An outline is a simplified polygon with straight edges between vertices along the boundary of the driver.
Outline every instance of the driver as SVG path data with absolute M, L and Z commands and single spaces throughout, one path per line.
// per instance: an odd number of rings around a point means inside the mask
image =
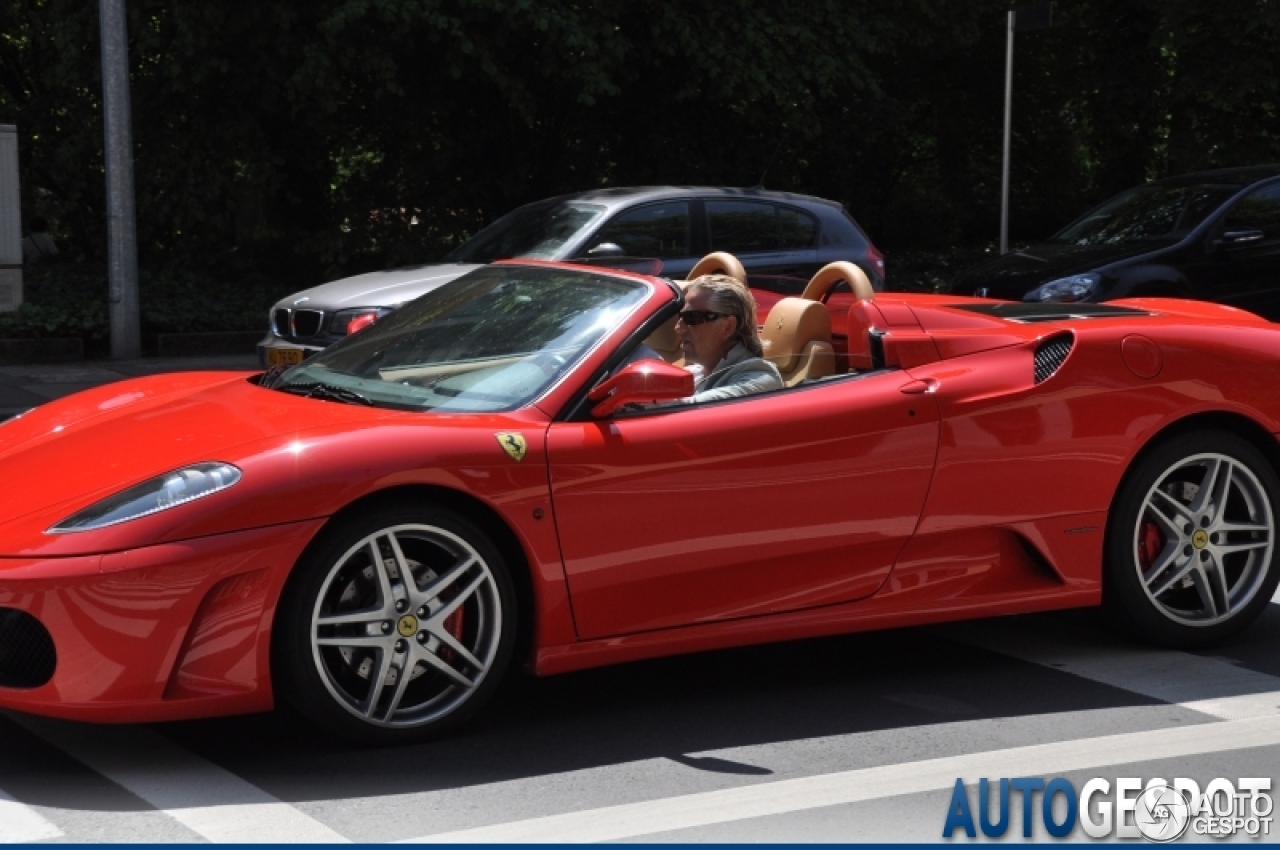
M 737 397 L 784 388 L 778 368 L 762 358 L 762 345 L 758 334 L 755 301 L 748 288 L 735 278 L 721 274 L 699 276 L 686 286 L 686 303 L 675 326 L 688 369 L 695 374 L 695 394 L 681 402 L 698 403 Z

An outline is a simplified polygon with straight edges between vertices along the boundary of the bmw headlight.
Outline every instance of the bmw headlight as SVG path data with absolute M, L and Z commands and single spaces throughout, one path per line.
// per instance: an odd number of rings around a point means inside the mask
M 332 332 L 341 335 L 350 335 L 372 324 L 395 309 L 394 307 L 376 307 L 374 308 L 358 308 L 339 311 L 335 313 L 330 326 Z
M 1047 282 L 1024 296 L 1024 301 L 1059 302 L 1074 302 L 1087 300 L 1097 292 L 1102 277 L 1096 273 L 1084 273 Z
M 233 486 L 242 478 L 242 472 L 234 465 L 218 462 L 206 462 L 192 465 L 149 480 L 107 498 L 61 521 L 48 529 L 48 533 L 68 533 L 94 530 L 151 515 L 204 497 Z

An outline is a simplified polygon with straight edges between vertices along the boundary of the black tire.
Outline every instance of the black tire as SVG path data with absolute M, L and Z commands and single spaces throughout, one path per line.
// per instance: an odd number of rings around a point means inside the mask
M 277 702 L 287 703 L 316 725 L 354 742 L 371 745 L 400 745 L 440 736 L 465 722 L 494 694 L 509 668 L 519 628 L 516 597 L 508 567 L 499 548 L 464 516 L 421 501 L 378 507 L 334 521 L 306 550 L 285 588 L 273 630 L 273 682 Z M 403 581 L 406 568 L 413 581 Z
M 1142 458 L 1128 475 L 1117 494 L 1108 522 L 1105 555 L 1105 602 L 1115 617 L 1139 639 L 1173 648 L 1197 648 L 1217 643 L 1249 626 L 1268 604 L 1280 578 L 1276 540 L 1277 518 L 1280 514 L 1280 483 L 1270 463 L 1253 444 L 1229 432 L 1207 430 L 1174 436 Z

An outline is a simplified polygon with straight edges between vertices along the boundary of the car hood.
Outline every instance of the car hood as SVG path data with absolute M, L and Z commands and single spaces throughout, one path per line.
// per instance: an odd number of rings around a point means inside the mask
M 475 269 L 479 265 L 447 263 L 426 265 L 372 272 L 330 282 L 295 293 L 277 303 L 275 307 L 333 310 L 364 307 L 394 307 L 431 291 Z
M 444 459 L 480 455 L 484 462 L 510 463 L 492 434 L 530 426 L 513 420 L 521 415 L 438 415 L 389 410 L 310 399 L 262 388 L 250 381 L 251 373 L 186 373 L 123 381 L 52 402 L 0 426 L 0 475 L 7 484 L 0 496 L 0 558 L 87 554 L 321 517 L 400 474 L 412 463 L 435 474 Z M 197 462 L 228 462 L 242 469 L 242 480 L 228 490 L 179 507 L 96 531 L 49 535 L 44 531 L 72 514 L 126 488 Z
M 1150 243 L 1129 243 L 1089 246 L 1045 242 L 1036 244 L 1022 250 L 1009 253 L 964 271 L 953 282 L 951 292 L 959 294 L 974 294 L 976 290 L 985 288 L 987 297 L 1018 300 L 1033 289 L 1049 281 L 1094 270 L 1119 262 L 1151 253 L 1154 246 Z

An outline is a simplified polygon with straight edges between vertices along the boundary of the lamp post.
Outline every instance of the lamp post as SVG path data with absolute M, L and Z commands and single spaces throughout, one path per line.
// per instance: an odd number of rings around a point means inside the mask
M 141 356 L 139 309 L 136 223 L 131 130 L 131 112 L 124 0 L 100 0 L 101 54 L 103 86 L 104 137 L 109 254 L 109 315 L 111 356 L 116 359 L 133 359 Z
M 1049 28 L 1052 23 L 1052 2 L 1040 2 L 1008 10 L 1007 37 L 1002 170 L 1001 197 L 1000 249 L 1002 255 L 1008 252 L 1008 216 L 1011 145 L 1011 111 L 1014 33 L 1018 31 L 1028 31 Z

